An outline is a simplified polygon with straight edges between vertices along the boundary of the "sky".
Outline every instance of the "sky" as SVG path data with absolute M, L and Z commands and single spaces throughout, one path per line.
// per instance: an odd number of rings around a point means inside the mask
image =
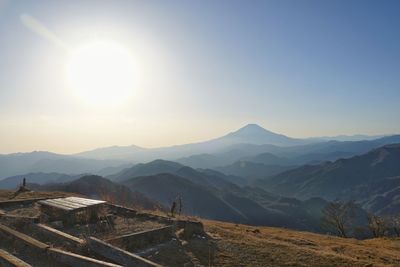
M 302 0 L 250 1 L 238 0 L 166 1 L 56 1 L 0 0 L 0 153 L 6 153 L 45 150 L 61 153 L 73 153 L 104 146 L 133 144 L 145 147 L 157 147 L 201 141 L 220 136 L 250 123 L 256 123 L 269 130 L 294 137 L 331 136 L 342 134 L 368 134 L 372 135 L 400 133 L 400 1 L 383 1 L 353 0 L 321 1 Z M 111 64 L 104 64 L 91 54 L 91 50 L 110 55 Z

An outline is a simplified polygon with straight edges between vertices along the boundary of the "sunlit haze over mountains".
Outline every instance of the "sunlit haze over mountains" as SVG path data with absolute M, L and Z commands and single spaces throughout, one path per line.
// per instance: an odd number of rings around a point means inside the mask
M 309 267 L 400 266 L 400 0 L 57 0 L 0 0 L 0 266 L 74 267 L 79 266 L 146 266 L 161 267 L 218 266 L 272 267 L 305 266 Z
M 372 137 L 400 133 L 400 93 L 400 21 L 398 17 L 400 5 L 397 1 L 386 1 L 386 5 L 375 1 L 254 1 L 245 4 L 240 1 L 23 1 L 0 0 L 0 153 L 26 152 L 40 150 L 62 153 L 76 153 L 101 147 L 134 145 L 151 148 L 199 142 L 217 138 L 251 123 L 256 123 L 268 130 L 294 138 L 364 134 Z

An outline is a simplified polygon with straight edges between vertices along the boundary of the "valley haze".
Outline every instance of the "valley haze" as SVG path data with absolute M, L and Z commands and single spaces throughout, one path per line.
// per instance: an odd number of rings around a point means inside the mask
M 293 138 L 271 132 L 256 124 L 249 124 L 241 128 L 218 138 L 207 141 L 189 144 L 157 148 L 144 148 L 136 146 L 115 146 L 100 148 L 75 154 L 66 155 L 43 151 L 36 151 L 28 153 L 17 153 L 0 155 L 0 167 L 1 165 L 0 178 L 24 174 L 30 172 L 57 172 L 71 174 L 91 173 L 100 174 L 110 174 L 114 171 L 133 164 L 147 162 L 157 159 L 173 160 L 192 167 L 203 168 L 216 167 L 231 164 L 244 158 L 267 152 L 279 156 L 292 158 L 274 165 L 298 165 L 320 160 L 333 160 L 343 156 L 350 156 L 382 145 L 391 143 L 391 137 L 395 138 L 396 134 L 385 137 L 365 137 L 364 135 L 354 136 L 355 141 L 339 141 L 334 139 L 320 138 L 316 137 L 303 139 Z

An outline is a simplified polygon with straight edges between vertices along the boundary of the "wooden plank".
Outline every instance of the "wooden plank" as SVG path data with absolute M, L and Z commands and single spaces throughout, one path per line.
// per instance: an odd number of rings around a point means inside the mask
M 47 203 L 50 203 L 67 207 L 74 209 L 82 208 L 86 207 L 86 205 L 70 203 L 65 201 L 61 199 L 53 199 L 49 200 L 46 200 Z
M 134 237 L 149 234 L 159 232 L 161 231 L 172 232 L 173 227 L 171 226 L 162 226 L 164 227 L 154 228 L 156 229 L 145 230 L 137 232 L 127 234 L 118 236 L 116 237 L 111 238 L 110 240 L 114 240 L 124 238 Z
M 54 248 L 49 248 L 48 251 L 49 255 L 54 259 L 59 262 L 73 267 L 79 266 L 80 267 L 123 267 L 123 266 L 95 259 L 77 254 L 69 252 Z
M 63 199 L 65 200 L 61 201 L 67 205 L 73 205 L 81 207 L 88 207 L 98 205 L 100 204 L 84 203 L 82 203 L 71 200 Z
M 70 197 L 67 199 L 70 199 L 72 201 L 76 201 L 80 203 L 84 203 L 93 205 L 102 204 L 106 203 L 106 201 L 101 200 L 89 199 L 74 197 Z
M 65 205 L 77 206 L 79 208 L 86 208 L 96 206 L 100 204 L 91 204 L 83 203 L 73 202 L 69 200 L 65 200 L 61 203 L 65 203 Z
M 87 208 L 87 207 L 102 204 L 106 202 L 104 201 L 87 199 L 83 198 L 73 197 L 66 197 L 68 198 L 47 199 L 48 200 L 39 201 L 39 204 L 46 205 L 65 210 L 77 210 Z
M 72 210 L 75 208 L 73 208 L 68 206 L 62 205 L 56 202 L 50 201 L 46 201 L 44 202 L 40 202 L 39 204 L 53 207 L 58 209 L 69 210 L 67 211 Z
M 93 199 L 89 198 L 85 198 L 73 196 L 70 196 L 65 198 L 72 199 L 79 201 L 83 201 L 96 202 L 106 202 L 102 200 Z
M 98 204 L 102 204 L 106 202 L 105 201 L 99 200 L 89 199 L 85 198 L 73 197 L 67 197 L 66 200 L 78 203 L 94 205 Z
M 32 267 L 31 265 L 25 262 L 4 250 L 0 249 L 0 265 L 6 267 Z
M 82 204 L 68 202 L 63 199 L 49 199 L 51 200 L 46 200 L 46 202 L 55 203 L 61 205 L 68 206 L 72 208 L 78 208 L 86 206 Z
M 89 237 L 87 240 L 89 248 L 93 251 L 103 256 L 104 257 L 123 265 L 124 266 L 129 266 L 150 267 L 162 267 L 158 264 L 137 255 L 127 251 L 121 249 L 114 246 L 103 241 L 93 237 Z
M 45 233 L 49 234 L 56 238 L 71 242 L 72 243 L 76 245 L 80 245 L 84 244 L 85 241 L 84 240 L 74 236 L 70 235 L 69 234 L 58 230 L 46 225 L 42 224 L 34 224 L 34 227 L 38 230 Z
M 46 201 L 39 201 L 38 203 L 41 205 L 47 206 L 51 206 L 51 207 L 64 210 L 69 211 L 73 210 L 72 208 L 59 205 L 58 204 L 50 203 Z
M 29 236 L 17 231 L 10 228 L 4 225 L 0 224 L 0 231 L 8 235 L 20 240 L 26 244 L 35 248 L 42 249 L 40 250 L 45 250 L 49 247 L 48 245 L 37 240 Z
M 130 251 L 135 251 L 151 246 L 165 242 L 173 238 L 173 226 L 167 226 L 159 228 L 140 232 L 127 234 L 113 238 L 107 239 L 107 242 L 111 243 L 111 244 Z

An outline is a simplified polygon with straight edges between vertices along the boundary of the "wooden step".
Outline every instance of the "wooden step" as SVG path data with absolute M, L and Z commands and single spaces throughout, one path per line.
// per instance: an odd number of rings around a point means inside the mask
M 73 253 L 54 248 L 48 248 L 48 253 L 52 258 L 58 262 L 74 267 L 76 266 L 89 267 L 124 267 L 121 265 L 119 265 L 107 262 L 102 261 L 88 257 Z
M 34 228 L 44 234 L 52 236 L 54 238 L 60 239 L 67 242 L 71 243 L 75 245 L 83 245 L 85 241 L 84 240 L 53 228 L 49 226 L 42 224 L 37 224 L 33 225 Z
M 0 266 L 9 267 L 32 267 L 31 265 L 25 262 L 4 250 L 0 249 Z
M 11 236 L 23 242 L 29 246 L 42 250 L 45 250 L 50 247 L 48 245 L 37 240 L 29 236 L 17 231 L 10 228 L 4 225 L 0 224 L 0 232 L 2 232 L 9 236 Z
M 106 258 L 116 262 L 125 266 L 130 266 L 151 267 L 162 267 L 158 264 L 137 255 L 114 246 L 110 244 L 98 239 L 94 237 L 89 237 L 87 241 L 90 249 L 98 254 L 99 254 Z

